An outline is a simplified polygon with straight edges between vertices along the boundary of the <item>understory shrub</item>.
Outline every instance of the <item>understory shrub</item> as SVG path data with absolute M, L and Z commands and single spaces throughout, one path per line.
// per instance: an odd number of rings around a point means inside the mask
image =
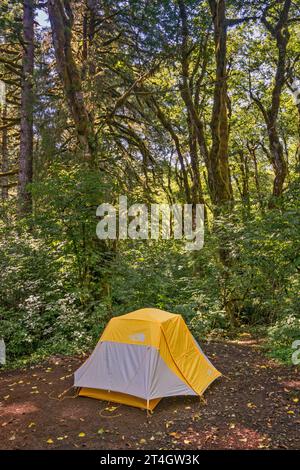
M 0 310 L 0 336 L 5 339 L 9 363 L 26 356 L 43 356 L 54 353 L 74 353 L 89 349 L 94 345 L 106 323 L 111 317 L 144 307 L 154 307 L 182 314 L 197 338 L 202 339 L 218 335 L 223 337 L 231 327 L 225 303 L 232 302 L 237 328 L 256 328 L 266 331 L 267 347 L 270 354 L 281 360 L 290 361 L 292 341 L 300 338 L 299 272 L 300 232 L 299 187 L 293 187 L 285 195 L 285 212 L 279 209 L 251 215 L 247 220 L 241 220 L 234 211 L 232 215 L 215 222 L 222 224 L 222 238 L 230 255 L 230 262 L 226 267 L 220 262 L 218 254 L 219 235 L 211 229 L 206 230 L 203 250 L 187 252 L 182 242 L 169 240 L 156 241 L 132 240 L 119 242 L 115 247 L 103 243 L 94 236 L 96 227 L 95 208 L 102 194 L 95 181 L 89 177 L 79 185 L 78 176 L 68 179 L 68 185 L 64 185 L 65 174 L 58 176 L 57 190 L 53 191 L 53 186 L 36 189 L 44 203 L 37 212 L 34 225 L 16 223 L 6 215 L 5 226 L 0 224 L 0 279 L 1 287 Z M 65 188 L 61 198 L 57 194 L 59 185 Z M 86 186 L 89 186 L 89 198 L 85 199 Z M 60 203 L 64 206 L 63 216 L 58 208 Z M 81 206 L 81 216 L 76 215 Z

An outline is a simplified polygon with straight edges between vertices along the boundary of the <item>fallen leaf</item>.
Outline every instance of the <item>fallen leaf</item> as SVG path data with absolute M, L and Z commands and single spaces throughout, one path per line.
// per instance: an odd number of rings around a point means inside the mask
M 85 433 L 84 432 L 80 432 L 78 435 L 78 437 L 85 437 Z
M 146 442 L 146 440 L 142 438 L 142 440 L 141 438 L 139 442 L 141 443 L 139 444 L 145 444 Z
M 112 406 L 110 407 L 106 407 L 105 410 L 111 412 L 115 411 L 117 408 L 118 407 Z
M 172 421 L 167 421 L 165 425 L 167 429 L 172 425 L 175 423 Z
M 28 426 L 28 428 L 31 428 L 35 426 L 36 425 L 35 422 L 31 422 Z
M 102 434 L 106 431 L 102 428 L 101 428 L 97 431 L 98 434 Z
M 195 413 L 192 417 L 192 421 L 197 421 L 201 419 L 201 417 L 199 413 Z
M 52 439 L 50 437 L 47 441 L 48 444 L 53 444 L 54 443 Z
M 247 402 L 247 407 L 252 409 L 257 407 L 256 406 L 256 405 L 250 402 L 248 404 Z

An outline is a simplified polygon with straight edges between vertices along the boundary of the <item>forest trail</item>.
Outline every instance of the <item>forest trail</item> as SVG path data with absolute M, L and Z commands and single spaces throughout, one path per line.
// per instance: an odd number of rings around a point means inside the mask
M 44 363 L 22 370 L 0 372 L 0 448 L 5 449 L 182 449 L 265 449 L 270 448 L 295 449 L 300 447 L 299 427 L 300 423 L 300 380 L 299 369 L 280 365 L 261 355 L 257 341 L 245 336 L 242 341 L 205 343 L 203 349 L 224 376 L 214 382 L 205 393 L 205 402 L 193 397 L 164 398 L 151 416 L 147 416 L 146 411 L 87 398 L 66 398 L 61 401 L 53 399 L 72 385 L 73 373 L 83 361 L 83 357 L 54 357 Z

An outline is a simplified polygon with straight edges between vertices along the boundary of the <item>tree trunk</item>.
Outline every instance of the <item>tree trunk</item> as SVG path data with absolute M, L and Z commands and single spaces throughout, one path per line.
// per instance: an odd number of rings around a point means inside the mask
M 206 164 L 208 171 L 208 180 L 210 185 L 211 177 L 210 167 L 208 163 L 208 151 L 205 139 L 203 123 L 200 118 L 193 99 L 189 81 L 189 53 L 188 40 L 189 36 L 187 15 L 184 0 L 178 0 L 182 31 L 181 56 L 181 74 L 182 82 L 180 85 L 182 98 L 187 108 L 187 119 L 189 131 L 189 146 L 193 176 L 192 195 L 193 203 L 196 196 L 198 195 L 202 203 L 204 203 L 203 195 L 202 191 L 197 150 L 197 142 L 202 156 Z
M 262 22 L 275 40 L 278 52 L 275 79 L 272 94 L 271 107 L 263 112 L 267 127 L 271 160 L 275 175 L 273 186 L 273 197 L 269 204 L 270 208 L 274 206 L 274 200 L 282 195 L 285 179 L 287 175 L 287 164 L 284 157 L 283 147 L 280 141 L 278 130 L 278 117 L 280 106 L 280 100 L 282 91 L 285 81 L 286 63 L 287 47 L 290 35 L 288 29 L 289 12 L 291 5 L 291 0 L 285 0 L 277 22 L 274 26 L 266 19 L 267 9 L 262 16 Z
M 181 149 L 179 139 L 173 127 L 171 122 L 163 112 L 153 97 L 152 99 L 147 101 L 150 108 L 151 107 L 156 114 L 159 120 L 163 126 L 169 133 L 175 145 L 176 150 L 181 170 L 186 201 L 188 204 L 192 202 L 191 197 L 191 193 L 188 178 L 188 173 L 187 173 L 183 155 Z
M 249 185 L 249 168 L 248 155 L 242 149 L 239 153 L 239 167 L 241 172 L 242 184 L 242 190 L 241 194 L 242 200 L 242 208 L 243 212 L 246 217 L 249 217 L 251 212 L 250 198 Z
M 212 146 L 209 155 L 211 169 L 212 185 L 212 199 L 217 211 L 222 207 L 230 208 L 233 198 L 228 157 L 228 143 L 229 135 L 227 102 L 228 104 L 227 87 L 227 62 L 226 58 L 227 52 L 227 32 L 226 17 L 225 0 L 209 0 L 210 7 L 213 21 L 214 29 L 215 57 L 216 62 L 214 96 L 213 108 L 210 127 L 211 127 Z
M 33 82 L 34 60 L 34 9 L 33 0 L 24 0 L 23 19 L 23 32 L 24 46 L 22 68 L 21 112 L 20 135 L 19 175 L 18 197 L 20 214 L 23 215 L 30 213 L 32 210 L 32 198 L 27 186 L 32 182 L 33 138 Z
M 81 75 L 83 80 L 88 77 L 92 77 L 95 73 L 95 61 L 93 55 L 93 43 L 95 34 L 96 26 L 97 4 L 97 0 L 86 0 L 84 9 L 85 8 L 83 16 L 82 33 L 83 48 L 82 55 L 82 71 Z
M 259 206 L 262 213 L 264 213 L 264 208 L 263 199 L 260 186 L 259 175 L 258 164 L 256 154 L 256 148 L 257 148 L 254 144 L 249 141 L 247 141 L 247 147 L 250 157 L 252 157 L 254 169 L 254 176 L 255 184 Z
M 87 65 L 88 59 L 88 13 L 89 12 L 85 11 L 83 16 L 82 33 L 82 62 L 81 75 L 81 79 L 84 81 L 86 79 L 88 67 Z
M 96 29 L 97 4 L 98 3 L 94 0 L 87 0 L 88 16 L 88 52 L 89 72 L 89 76 L 92 77 L 94 76 L 96 71 L 95 64 L 94 59 L 93 61 L 94 49 L 94 40 Z
M 199 203 L 204 204 L 204 200 L 200 173 L 199 164 L 199 159 L 198 154 L 196 132 L 192 120 L 188 117 L 189 141 L 189 151 L 191 163 L 192 173 L 192 186 L 191 191 L 193 204 L 197 204 Z
M 2 172 L 4 173 L 8 172 L 8 131 L 7 127 L 4 126 L 2 130 L 2 140 L 1 144 L 2 156 Z M 2 188 L 2 199 L 4 200 L 8 198 L 8 178 L 4 177 L 1 182 Z M 5 104 L 3 105 L 2 120 L 3 124 L 5 124 L 7 115 L 7 107 Z
M 65 94 L 70 112 L 74 121 L 78 139 L 83 150 L 84 154 L 84 159 L 88 162 L 89 166 L 94 167 L 96 163 L 96 138 L 91 120 L 88 113 L 82 89 L 80 74 L 74 58 L 71 44 L 72 36 L 73 14 L 69 0 L 48 0 L 48 9 L 52 32 L 53 43 L 55 52 L 57 67 Z
M 272 118 L 272 122 L 268 128 L 268 133 L 270 149 L 270 153 L 272 158 L 272 165 L 274 170 L 275 176 L 273 184 L 273 197 L 278 197 L 282 195 L 284 183 L 287 175 L 287 164 L 284 157 L 283 147 L 280 141 L 278 133 L 276 127 L 276 119 Z M 274 204 L 274 200 L 270 202 L 271 208 Z
M 226 4 L 225 0 L 209 0 L 209 4 L 213 23 L 213 29 L 215 49 L 215 80 L 212 112 L 210 126 L 212 143 L 209 154 L 209 167 L 211 175 L 210 189 L 215 215 L 225 214 L 231 211 L 233 202 L 233 195 L 230 175 L 228 150 L 229 134 L 228 111 L 227 76 L 227 31 Z M 230 243 L 228 232 L 223 224 L 215 226 L 215 231 L 219 240 L 219 257 L 223 270 L 222 276 L 224 285 L 223 295 L 224 299 L 224 307 L 232 329 L 236 326 L 237 321 L 235 307 L 235 303 L 232 299 L 232 294 L 229 287 L 230 281 L 231 266 L 233 261 L 229 247 Z
M 273 196 L 277 197 L 282 194 L 284 182 L 287 174 L 287 165 L 284 157 L 284 153 L 282 144 L 280 141 L 277 126 L 278 115 L 280 106 L 280 98 L 285 79 L 285 74 L 286 54 L 289 37 L 287 29 L 285 32 L 279 31 L 276 38 L 278 50 L 278 59 L 275 80 L 275 84 L 272 93 L 272 103 L 270 108 L 267 112 L 268 116 L 268 120 L 267 124 L 270 152 L 275 175 L 273 186 Z

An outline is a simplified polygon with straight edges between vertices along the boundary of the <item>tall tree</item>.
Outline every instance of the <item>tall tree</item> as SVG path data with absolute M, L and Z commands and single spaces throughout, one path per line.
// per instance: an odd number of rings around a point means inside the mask
M 25 214 L 31 211 L 32 207 L 32 198 L 27 186 L 32 182 L 33 169 L 33 83 L 34 61 L 34 0 L 24 0 L 23 5 L 23 49 L 22 72 L 21 110 L 20 137 L 19 175 L 19 179 L 18 196 L 20 213 Z
M 229 136 L 228 115 L 227 72 L 227 33 L 226 4 L 225 0 L 209 0 L 209 4 L 213 22 L 215 50 L 215 80 L 213 104 L 213 108 L 210 126 L 211 130 L 212 144 L 209 155 L 209 163 L 211 167 L 212 181 L 212 195 L 213 203 L 217 206 L 230 205 L 233 199 L 228 158 L 228 144 Z
M 5 124 L 7 116 L 7 106 L 3 99 L 2 108 L 3 106 L 2 117 L 1 115 L 3 125 L 2 128 L 1 155 L 2 153 L 2 171 L 3 173 L 7 173 L 9 168 L 8 163 L 8 130 Z M 3 177 L 2 182 L 2 199 L 7 199 L 8 197 L 8 179 L 7 177 Z
M 80 73 L 75 60 L 72 49 L 72 29 L 74 22 L 74 18 L 70 0 L 48 0 L 48 9 L 52 32 L 53 43 L 55 54 L 57 67 L 65 94 L 70 112 L 74 122 L 78 138 L 84 154 L 84 158 L 90 166 L 95 166 L 96 150 L 96 138 L 93 127 L 93 124 L 88 112 L 83 93 Z
M 181 95 L 187 109 L 187 124 L 189 148 L 189 153 L 191 162 L 192 174 L 192 188 L 191 190 L 193 203 L 204 202 L 199 166 L 198 147 L 207 166 L 209 184 L 212 180 L 211 169 L 208 159 L 208 150 L 205 137 L 204 128 L 204 124 L 199 115 L 198 103 L 199 99 L 199 92 L 206 69 L 206 58 L 203 59 L 202 70 L 196 81 L 196 87 L 193 86 L 193 81 L 200 66 L 199 57 L 195 63 L 192 74 L 190 74 L 190 58 L 192 49 L 189 45 L 189 36 L 188 17 L 184 0 L 178 0 L 179 9 L 181 24 L 181 43 L 180 47 L 181 77 L 181 81 L 180 85 Z M 205 55 L 205 49 L 199 51 Z
M 275 175 L 273 186 L 273 197 L 270 203 L 270 207 L 274 206 L 275 198 L 282 195 L 285 180 L 287 175 L 287 164 L 285 159 L 283 146 L 281 142 L 278 127 L 278 118 L 280 107 L 281 96 L 285 81 L 287 50 L 290 34 L 288 29 L 289 15 L 291 4 L 291 0 L 282 0 L 279 2 L 279 8 L 272 12 L 271 19 L 268 16 L 273 4 L 267 6 L 264 11 L 261 20 L 263 24 L 275 42 L 277 51 L 276 68 L 273 87 L 271 93 L 271 99 L 270 106 L 266 107 L 260 99 L 250 90 L 252 99 L 255 101 L 263 116 L 267 128 L 269 144 L 269 156 Z M 276 21 L 272 20 L 275 14 Z

